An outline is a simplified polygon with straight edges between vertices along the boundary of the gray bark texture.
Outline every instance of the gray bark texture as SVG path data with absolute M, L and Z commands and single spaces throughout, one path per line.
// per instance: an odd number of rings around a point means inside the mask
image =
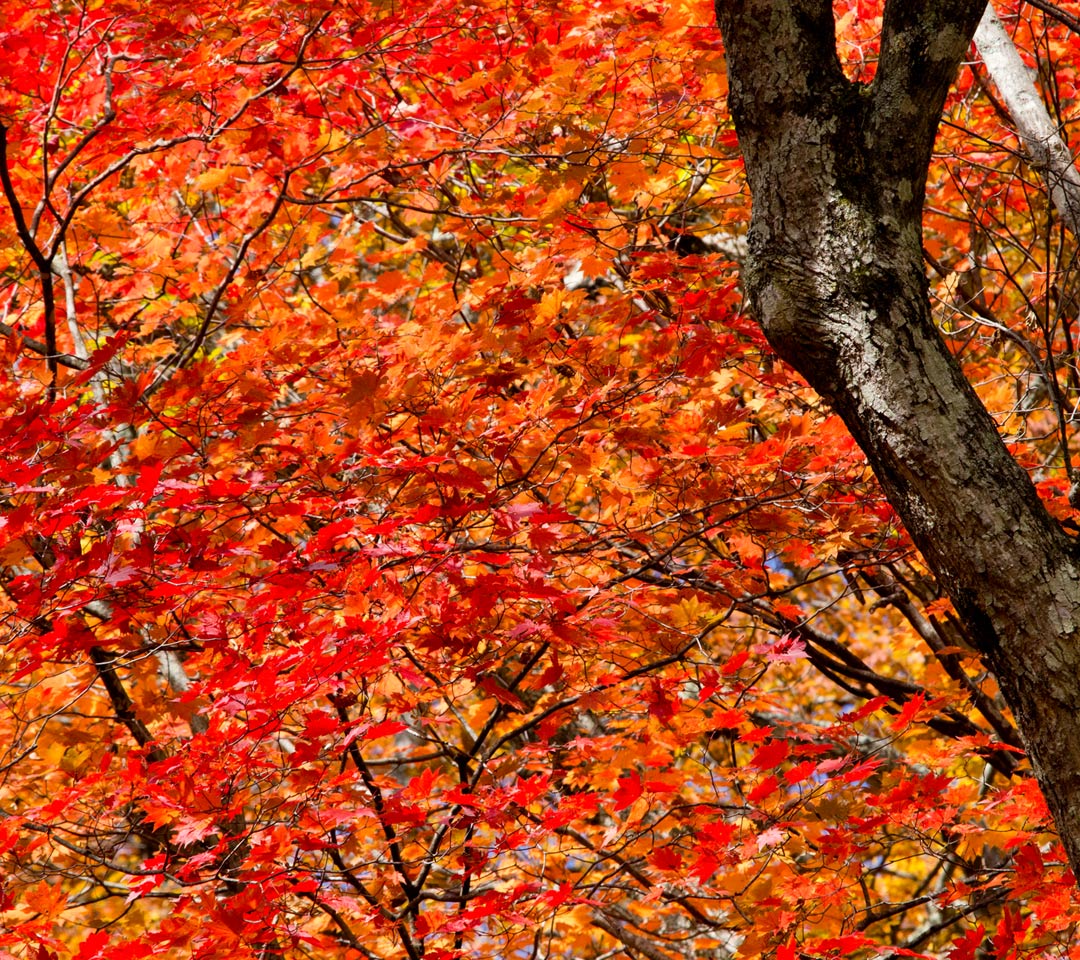
M 773 347 L 835 408 L 865 453 L 882 487 L 994 672 L 1016 718 L 1074 871 L 1080 877 L 1080 564 L 1076 545 L 1045 511 L 1026 472 L 1011 458 L 991 418 L 939 336 L 932 320 L 921 245 L 921 216 L 928 165 L 945 97 L 985 9 L 985 0 L 889 0 L 885 10 L 878 71 L 872 86 L 847 81 L 837 58 L 831 0 L 716 0 L 727 60 L 730 101 L 754 202 L 743 278 L 752 308 Z

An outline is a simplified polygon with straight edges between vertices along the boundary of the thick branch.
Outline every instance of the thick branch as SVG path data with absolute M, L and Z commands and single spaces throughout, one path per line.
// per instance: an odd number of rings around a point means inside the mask
M 165 758 L 165 754 L 157 747 L 150 746 L 154 741 L 153 736 L 134 710 L 134 705 L 115 669 L 116 656 L 100 647 L 92 647 L 88 653 L 107 692 L 117 718 L 129 731 L 140 747 L 150 747 L 147 754 L 148 761 L 155 762 Z
M 729 104 L 737 122 L 742 148 L 747 154 L 748 172 L 753 163 L 754 137 L 744 139 L 743 135 L 761 115 L 759 107 L 766 106 L 769 115 L 789 117 L 788 122 L 797 124 L 796 117 L 816 116 L 823 106 L 853 86 L 845 78 L 836 53 L 835 28 L 831 2 L 827 0 L 716 0 L 716 14 L 724 35 L 730 91 Z
M 88 369 L 90 365 L 89 361 L 69 354 L 51 354 L 48 346 L 40 341 L 26 336 L 16 329 L 5 323 L 0 323 L 0 334 L 16 338 L 28 349 L 44 356 L 52 356 L 58 364 L 73 369 L 82 371 Z
M 926 171 L 945 98 L 983 10 L 982 0 L 906 0 L 885 4 L 879 64 L 871 90 L 873 104 L 870 121 L 865 131 L 868 143 L 897 181 L 910 183 L 911 194 L 902 201 L 921 207 Z
M 8 161 L 8 150 L 7 127 L 0 123 L 0 185 L 11 210 L 19 238 L 37 268 L 42 287 L 44 326 L 45 330 L 45 355 L 52 380 L 50 396 L 54 395 L 58 370 L 58 353 L 55 323 L 55 303 L 51 261 L 43 253 L 37 244 L 28 227 L 12 181 Z

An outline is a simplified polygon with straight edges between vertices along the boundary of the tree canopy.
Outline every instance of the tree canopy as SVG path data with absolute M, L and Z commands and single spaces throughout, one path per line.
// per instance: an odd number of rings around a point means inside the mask
M 1057 833 L 1010 707 L 1016 707 L 1045 788 L 1056 758 L 1037 744 L 1032 686 L 1008 673 L 1032 628 L 999 626 L 1035 586 L 1020 517 L 997 538 L 1010 562 L 986 559 L 970 512 L 947 531 L 1001 599 L 993 610 L 950 567 L 936 525 L 916 510 L 917 447 L 888 454 L 814 343 L 786 340 L 783 325 L 874 303 L 926 301 L 910 325 L 937 343 L 982 424 L 950 441 L 959 463 L 940 500 L 1033 504 L 1054 543 L 1072 550 L 1079 291 L 1063 151 L 1075 140 L 1078 4 L 998 4 L 999 21 L 1063 146 L 1046 144 L 969 42 L 981 12 L 961 2 L 893 4 L 860 0 L 719 4 L 688 0 L 428 2 L 273 0 L 184 7 L 138 0 L 24 0 L 0 23 L 0 618 L 0 958 L 426 958 L 1013 958 L 1074 956 L 1080 900 L 1068 855 L 1080 836 Z M 878 115 L 871 140 L 864 104 L 912 66 L 930 48 L 964 60 L 924 87 L 916 116 Z M 836 263 L 844 275 L 785 314 L 765 280 Z M 827 217 L 806 198 L 821 181 L 822 143 L 842 159 Z M 769 157 L 784 143 L 811 162 L 791 180 L 769 179 Z M 988 434 L 1008 454 L 998 475 L 962 453 Z M 892 190 L 922 149 L 928 198 Z M 874 209 L 866 262 L 821 237 L 860 239 Z M 1080 679 L 1063 679 L 1064 712 L 1080 701 Z M 761 224 L 793 241 L 777 259 Z M 886 263 L 893 224 L 907 260 Z M 818 138 L 809 119 L 851 122 Z M 889 44 L 919 29 L 923 47 Z

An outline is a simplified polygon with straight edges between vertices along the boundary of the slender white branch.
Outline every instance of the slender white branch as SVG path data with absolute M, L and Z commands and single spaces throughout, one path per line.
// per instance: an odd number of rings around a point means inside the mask
M 159 665 L 160 674 L 174 693 L 183 694 L 190 688 L 191 682 L 186 672 L 181 658 L 175 651 L 165 647 L 160 647 L 154 652 Z M 200 713 L 193 713 L 188 724 L 193 735 L 204 733 L 209 729 L 208 719 Z
M 1080 177 L 1069 149 L 1036 88 L 1032 72 L 1023 61 L 1012 39 L 989 3 L 973 38 L 979 53 L 1012 118 L 1013 123 L 1033 166 L 1044 177 L 1053 204 L 1062 220 L 1075 236 L 1080 237 Z
M 53 272 L 60 278 L 63 284 L 65 295 L 65 308 L 68 327 L 74 346 L 74 356 L 86 362 L 89 356 L 78 322 L 76 302 L 75 280 L 69 265 L 66 248 L 66 242 L 62 241 L 57 248 L 57 254 L 52 263 Z M 102 397 L 98 396 L 99 402 Z

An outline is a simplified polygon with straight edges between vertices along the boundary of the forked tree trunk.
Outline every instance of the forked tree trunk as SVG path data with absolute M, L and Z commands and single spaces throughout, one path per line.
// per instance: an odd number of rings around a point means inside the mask
M 887 495 L 994 671 L 1014 713 L 1074 869 L 1080 877 L 1080 566 L 1075 545 L 1045 511 L 1026 473 L 1012 459 L 989 416 L 936 331 L 931 315 L 921 245 L 921 213 L 928 165 L 944 99 L 985 7 L 985 0 L 888 0 L 877 77 L 869 88 L 846 81 L 836 55 L 831 0 L 716 0 L 727 59 L 731 105 L 754 199 L 744 279 L 753 308 L 773 347 L 829 401 L 862 447 Z

